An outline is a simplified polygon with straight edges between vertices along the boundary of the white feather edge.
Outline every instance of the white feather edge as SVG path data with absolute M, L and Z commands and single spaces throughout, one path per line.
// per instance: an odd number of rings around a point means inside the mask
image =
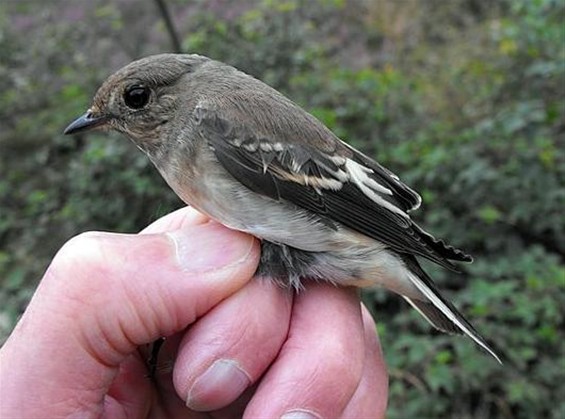
M 350 159 L 347 159 L 345 165 L 347 171 L 350 177 L 350 179 L 369 199 L 395 213 L 407 218 L 409 218 L 408 214 L 407 214 L 399 208 L 384 199 L 378 195 L 378 192 L 388 195 L 392 195 L 393 194 L 391 190 L 381 185 L 373 179 L 370 178 L 366 173 L 373 173 L 372 169 L 365 167 Z
M 372 159 L 366 155 L 358 150 L 357 150 L 347 143 L 343 141 L 339 141 L 346 147 L 355 153 L 359 154 L 368 159 L 368 161 Z M 417 201 L 415 205 L 409 211 L 413 211 L 417 209 L 421 206 L 422 200 L 421 196 L 415 191 L 411 190 L 415 195 Z M 397 175 L 385 168 L 384 169 L 391 178 L 398 182 L 401 182 L 400 178 Z M 370 168 L 371 172 L 373 171 Z M 407 187 L 406 185 L 403 186 Z
M 436 329 L 438 329 L 438 328 L 432 320 L 416 305 L 412 299 L 406 296 L 402 296 L 413 308 L 414 309 L 427 321 Z
M 475 342 L 492 356 L 502 365 L 502 362 L 496 353 L 491 349 L 476 336 L 474 332 L 464 325 L 457 317 L 448 306 L 444 304 L 426 284 L 422 280 L 410 272 L 408 275 L 412 282 L 424 296 L 450 320 Z M 433 324 L 427 316 L 425 315 L 407 299 L 408 302 L 428 321 Z

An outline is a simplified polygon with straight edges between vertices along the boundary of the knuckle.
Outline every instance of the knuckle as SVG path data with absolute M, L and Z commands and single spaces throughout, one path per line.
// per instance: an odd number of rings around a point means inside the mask
M 105 289 L 111 276 L 111 269 L 103 261 L 104 253 L 113 250 L 107 249 L 108 245 L 107 241 L 108 233 L 87 232 L 74 237 L 65 243 L 53 259 L 42 280 L 42 288 L 44 295 L 52 295 L 59 303 L 62 311 L 75 313 L 73 314 L 88 312 L 85 308 L 97 304 L 105 293 Z M 82 309 L 76 309 L 79 305 Z
M 98 260 L 100 260 L 103 239 L 106 233 L 92 232 L 85 232 L 74 237 L 65 243 L 55 256 L 49 269 L 53 273 L 63 274 L 70 273 L 76 274 L 79 269 L 82 273 L 86 270 L 91 270 Z

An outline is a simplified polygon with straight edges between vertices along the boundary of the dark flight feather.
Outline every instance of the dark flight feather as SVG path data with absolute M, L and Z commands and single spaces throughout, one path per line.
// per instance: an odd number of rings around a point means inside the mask
M 237 127 L 214 112 L 199 110 L 200 134 L 209 142 L 219 161 L 234 178 L 253 191 L 276 200 L 283 199 L 326 218 L 333 220 L 374 239 L 401 253 L 414 254 L 424 257 L 448 269 L 455 270 L 454 265 L 448 260 L 471 261 L 469 256 L 426 233 L 406 216 L 400 215 L 373 201 L 355 183 L 340 180 L 337 174 L 342 168 L 331 157 L 303 144 L 288 144 L 275 146 L 276 138 L 269 142 L 255 139 L 245 127 Z M 378 177 L 378 182 L 393 192 L 388 202 L 403 209 L 408 209 L 419 205 L 419 197 L 389 172 L 373 161 L 359 153 L 351 155 L 353 159 L 373 169 L 373 175 Z M 339 188 L 326 188 L 316 187 L 315 183 L 307 184 L 291 180 L 295 176 L 328 180 L 339 183 Z M 260 141 L 265 142 L 261 148 Z

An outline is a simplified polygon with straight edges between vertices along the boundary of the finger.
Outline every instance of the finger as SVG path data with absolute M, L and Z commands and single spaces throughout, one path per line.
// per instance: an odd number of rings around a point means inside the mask
M 153 381 L 148 379 L 147 362 L 153 343 L 139 347 L 139 353 L 132 354 L 120 364 L 120 369 L 112 383 L 105 398 L 104 409 L 108 417 L 147 417 L 149 413 L 147 409 L 152 408 L 152 415 L 162 416 L 154 410 L 166 404 L 169 416 L 174 417 L 173 410 L 180 411 L 186 415 L 186 406 L 178 397 L 172 385 L 172 374 L 163 372 L 172 370 L 172 363 L 161 362 L 155 379 L 159 379 L 159 396 L 161 403 L 151 403 L 151 397 L 143 397 L 143 394 L 150 394 Z M 189 206 L 179 209 L 160 218 L 140 232 L 140 234 L 150 234 L 177 230 L 210 222 L 209 218 Z M 173 345 L 175 353 L 180 340 L 177 334 L 167 338 L 165 344 L 161 349 L 160 354 L 165 355 Z M 174 359 L 174 354 L 169 353 L 170 359 Z
M 365 339 L 365 359 L 362 378 L 353 396 L 349 402 L 342 415 L 343 418 L 384 418 L 386 410 L 388 395 L 388 377 L 384 360 L 374 322 L 368 310 L 363 305 L 362 310 Z
M 364 335 L 359 301 L 355 290 L 338 288 L 321 284 L 310 284 L 305 290 L 295 297 L 289 335 L 279 355 L 261 382 L 255 395 L 245 411 L 245 417 L 280 417 L 286 414 L 290 417 L 339 417 L 352 396 L 360 381 L 364 357 Z
M 3 387 L 1 404 L 36 406 L 40 414 L 47 403 L 59 409 L 53 416 L 65 416 L 67 408 L 83 410 L 100 408 L 101 392 L 105 392 L 116 374 L 118 365 L 138 346 L 183 329 L 219 302 L 243 286 L 253 274 L 258 263 L 259 251 L 257 242 L 250 236 L 227 229 L 215 223 L 208 223 L 165 234 L 133 235 L 90 233 L 79 236 L 66 244 L 53 261 L 21 321 L 2 350 L 2 368 L 11 363 L 25 366 L 25 371 L 5 369 L 1 378 L 8 384 Z M 30 381 L 35 383 L 34 392 L 21 391 Z M 78 400 L 73 396 L 82 390 L 85 398 Z
M 141 231 L 140 234 L 152 234 L 183 229 L 190 226 L 203 224 L 211 220 L 209 218 L 192 207 L 188 206 L 179 209 L 160 218 Z
M 174 371 L 174 381 L 178 394 L 186 400 L 189 407 L 194 410 L 203 411 L 216 410 L 229 404 L 235 400 L 253 383 L 257 381 L 277 355 L 287 335 L 292 301 L 292 292 L 281 288 L 271 281 L 258 279 L 251 282 L 215 307 L 207 315 L 192 326 L 180 345 Z

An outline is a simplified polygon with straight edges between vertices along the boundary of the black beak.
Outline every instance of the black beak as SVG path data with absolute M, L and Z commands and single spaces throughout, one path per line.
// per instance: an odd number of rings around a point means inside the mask
M 87 111 L 86 113 L 78 118 L 68 125 L 64 131 L 64 135 L 74 134 L 80 132 L 86 131 L 94 128 L 104 123 L 108 120 L 108 116 L 93 116 L 91 112 Z

